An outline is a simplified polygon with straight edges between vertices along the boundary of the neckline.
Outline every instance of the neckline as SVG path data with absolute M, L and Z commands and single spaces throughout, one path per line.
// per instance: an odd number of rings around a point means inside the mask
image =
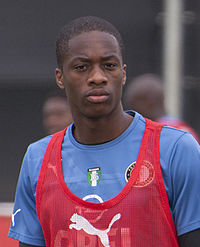
M 74 201 L 75 203 L 88 208 L 97 209 L 106 209 L 111 207 L 117 204 L 128 194 L 136 180 L 137 179 L 141 164 L 142 156 L 142 152 L 143 154 L 141 147 L 145 146 L 147 138 L 146 137 L 147 128 L 145 128 L 145 131 L 140 145 L 140 149 L 136 163 L 134 169 L 134 173 L 132 173 L 128 182 L 127 183 L 119 193 L 114 197 L 101 203 L 89 202 L 84 200 L 76 195 L 70 190 L 65 182 L 63 175 L 62 168 L 62 163 L 61 154 L 62 144 L 66 130 L 67 129 L 64 130 L 60 139 L 58 145 L 56 156 L 56 168 L 58 172 L 58 179 L 61 186 L 66 196 L 70 198 L 70 200 Z
M 67 132 L 68 137 L 71 144 L 77 148 L 81 149 L 86 150 L 88 149 L 92 151 L 93 150 L 98 150 L 108 148 L 119 143 L 120 142 L 136 127 L 137 122 L 139 119 L 139 115 L 132 111 L 125 111 L 132 116 L 133 116 L 133 119 L 131 123 L 128 127 L 121 135 L 114 139 L 105 143 L 94 145 L 88 145 L 82 144 L 76 141 L 76 140 L 73 135 L 72 128 L 73 130 L 73 124 L 70 125 Z

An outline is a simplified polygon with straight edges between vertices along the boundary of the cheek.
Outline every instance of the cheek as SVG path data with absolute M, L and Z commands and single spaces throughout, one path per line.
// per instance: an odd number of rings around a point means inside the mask
M 125 82 L 124 78 L 123 73 L 119 73 L 115 78 L 115 85 L 113 86 L 115 86 L 117 90 L 121 90 L 125 83 Z
M 69 97 L 71 96 L 69 95 L 75 94 L 75 93 L 78 89 L 79 86 L 78 85 L 76 82 L 76 80 L 75 80 L 69 76 L 67 77 L 65 77 L 64 80 L 64 86 L 65 92 L 68 98 Z
M 122 87 L 123 87 L 122 83 L 117 83 L 119 84 L 113 84 L 112 90 L 113 92 L 113 97 L 114 101 L 119 101 L 120 98 L 121 100 L 122 94 Z
M 82 97 L 80 96 L 83 94 L 82 91 L 83 90 L 81 86 L 79 85 L 69 85 L 66 91 L 67 96 L 69 100 L 70 103 L 71 101 L 72 105 L 77 104 L 79 103 L 77 102 L 80 102 Z

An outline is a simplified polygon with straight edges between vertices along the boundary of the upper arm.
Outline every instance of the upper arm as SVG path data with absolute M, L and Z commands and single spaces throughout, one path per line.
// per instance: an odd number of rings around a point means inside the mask
M 190 232 L 200 228 L 200 159 L 200 146 L 193 137 L 189 134 L 179 130 L 169 129 L 165 128 L 165 131 L 163 131 L 163 137 L 161 140 L 161 148 L 160 152 L 161 156 L 161 163 L 164 181 L 169 201 L 171 211 L 177 232 L 179 236 Z M 173 135 L 179 135 L 179 138 L 174 138 Z M 171 137 L 169 137 L 169 132 L 171 132 Z
M 172 161 L 171 172 L 172 194 L 172 202 L 171 206 L 172 212 L 178 235 L 182 235 L 186 233 L 200 228 L 200 172 L 200 146 L 192 136 L 187 134 L 182 137 L 181 143 L 176 147 L 174 156 Z
M 22 165 L 18 181 L 16 193 L 14 206 L 12 220 L 9 233 L 9 237 L 13 238 L 20 241 L 24 243 L 36 245 L 45 245 L 44 237 L 36 211 L 35 191 L 36 187 L 33 183 L 33 176 L 37 181 L 37 176 L 40 175 L 36 173 L 34 169 L 30 169 L 31 166 L 34 167 L 34 165 L 37 166 L 37 162 L 41 162 L 34 159 L 33 161 L 29 150 L 25 155 Z

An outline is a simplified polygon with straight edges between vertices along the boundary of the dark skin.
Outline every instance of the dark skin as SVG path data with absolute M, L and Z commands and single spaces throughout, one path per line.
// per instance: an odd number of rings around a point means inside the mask
M 56 77 L 58 86 L 66 91 L 75 125 L 74 134 L 77 141 L 84 144 L 97 144 L 106 142 L 114 139 L 120 135 L 130 124 L 133 118 L 124 112 L 121 103 L 122 86 L 125 84 L 126 76 L 126 66 L 122 62 L 122 58 L 119 46 L 116 39 L 111 35 L 107 33 L 95 31 L 87 33 L 83 33 L 71 39 L 69 43 L 69 55 L 65 60 L 63 66 L 63 70 L 56 69 Z
M 96 31 L 92 31 L 88 33 L 83 33 L 71 39 L 69 43 L 69 53 L 64 62 L 63 69 L 56 69 L 56 78 L 58 86 L 65 90 L 67 94 L 74 122 L 75 123 L 74 136 L 79 143 L 88 144 L 98 144 L 110 141 L 121 135 L 129 126 L 133 118 L 124 112 L 122 107 L 121 100 L 122 87 L 125 83 L 126 77 L 126 65 L 123 64 L 121 54 L 118 43 L 114 37 L 107 33 Z M 195 247 L 199 246 L 200 234 L 200 229 L 183 235 L 179 237 L 180 245 L 182 247 Z M 34 245 L 30 245 L 19 242 L 19 247 L 34 247 Z

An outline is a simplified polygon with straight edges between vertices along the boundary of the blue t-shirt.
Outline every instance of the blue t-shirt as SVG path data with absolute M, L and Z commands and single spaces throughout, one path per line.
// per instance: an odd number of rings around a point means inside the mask
M 136 161 L 139 151 L 141 142 L 145 128 L 145 119 L 139 114 L 135 112 L 135 116 L 130 126 L 117 138 L 107 143 L 96 145 L 84 145 L 77 142 L 74 138 L 72 132 L 73 124 L 67 129 L 62 146 L 62 160 L 63 174 L 66 184 L 72 192 L 81 198 L 96 202 L 100 202 L 108 200 L 115 196 L 120 192 L 127 182 L 125 176 L 128 167 Z M 177 230 L 178 236 L 194 230 L 200 228 L 200 146 L 192 136 L 187 132 L 169 127 L 164 126 L 161 132 L 160 145 L 160 160 L 163 177 L 172 215 Z M 52 136 L 48 136 L 34 143 L 29 146 L 24 158 L 18 182 L 12 220 L 9 235 L 11 237 L 28 244 L 45 246 L 44 236 L 36 213 L 36 187 L 44 153 Z M 93 184 L 88 177 L 88 169 L 92 169 L 97 178 Z

